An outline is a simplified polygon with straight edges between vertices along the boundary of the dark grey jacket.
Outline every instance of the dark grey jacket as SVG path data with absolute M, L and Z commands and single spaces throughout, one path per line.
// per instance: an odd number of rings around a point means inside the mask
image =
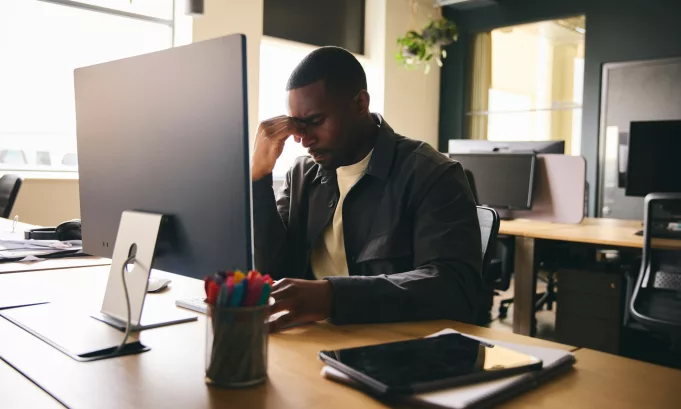
M 334 302 L 331 321 L 338 324 L 443 319 L 473 322 L 481 289 L 481 239 L 475 204 L 462 167 L 428 145 L 396 134 L 380 116 L 374 115 L 380 126 L 372 157 L 364 174 L 348 193 L 343 203 L 343 229 L 349 277 L 327 277 L 333 286 Z M 311 251 L 323 230 L 333 217 L 339 195 L 334 171 L 325 171 L 309 157 L 299 157 L 290 169 L 276 199 L 273 191 L 271 175 L 253 184 L 255 263 L 258 270 L 276 278 L 314 278 L 310 265 Z

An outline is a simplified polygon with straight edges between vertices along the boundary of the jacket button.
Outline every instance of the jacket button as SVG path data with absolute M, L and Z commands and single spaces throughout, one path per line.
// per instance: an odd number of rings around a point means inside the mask
M 335 202 L 332 200 L 328 202 L 328 207 L 331 208 L 334 206 Z

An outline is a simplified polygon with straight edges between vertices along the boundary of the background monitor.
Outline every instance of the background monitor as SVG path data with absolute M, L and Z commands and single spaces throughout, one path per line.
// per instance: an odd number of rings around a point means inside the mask
M 470 154 L 449 154 L 451 158 L 461 163 L 464 168 L 472 173 L 477 193 L 478 204 L 500 209 L 519 210 L 531 210 L 536 163 L 536 155 L 524 153 L 472 153 Z
M 675 121 L 653 121 L 631 122 L 626 175 L 626 182 L 625 195 L 630 196 L 645 196 L 649 193 L 670 193 L 681 192 L 681 167 L 679 163 L 681 156 L 681 120 Z
M 198 278 L 224 269 L 252 269 L 251 206 L 247 110 L 245 36 L 233 35 L 75 70 L 75 88 L 80 184 L 80 199 L 84 252 L 111 258 L 122 211 L 135 210 L 171 215 L 171 222 L 163 243 L 171 247 L 156 256 L 153 268 Z
M 565 141 L 514 141 L 508 142 L 481 140 L 459 139 L 453 139 L 449 141 L 449 153 L 457 154 L 464 153 L 482 153 L 489 152 L 514 153 L 524 152 L 564 154 L 565 149 Z

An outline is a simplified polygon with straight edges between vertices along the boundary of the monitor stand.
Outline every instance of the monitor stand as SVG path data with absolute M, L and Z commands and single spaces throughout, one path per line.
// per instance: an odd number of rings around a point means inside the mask
M 140 330 L 181 323 L 197 320 L 197 316 L 175 307 L 173 303 L 163 304 L 149 303 L 144 310 L 149 276 L 152 268 L 154 255 L 161 225 L 167 221 L 167 217 L 160 214 L 148 213 L 133 211 L 123 211 L 113 253 L 112 261 L 105 294 L 100 312 L 92 317 L 121 330 L 125 330 L 127 321 L 127 304 L 122 279 L 124 265 L 130 257 L 134 257 L 133 264 L 129 266 L 125 273 L 130 305 L 130 326 L 132 330 Z
M 134 331 L 196 320 L 198 317 L 176 307 L 170 299 L 157 298 L 147 304 L 143 311 L 150 272 L 160 227 L 165 219 L 163 215 L 126 211 L 122 215 L 117 236 L 105 295 L 100 313 L 90 317 L 77 306 L 59 303 L 29 302 L 33 305 L 7 309 L 0 311 L 0 315 L 77 361 L 88 361 L 144 352 L 150 349 L 139 341 L 138 334 L 131 334 L 125 346 L 118 352 L 118 345 L 122 340 L 120 332 L 113 329 L 125 331 L 128 321 L 128 310 L 122 278 L 125 263 L 133 256 L 132 266 L 124 273 L 128 294 L 130 313 L 130 329 Z M 111 326 L 102 325 L 92 317 Z M 155 301 L 166 301 L 159 304 Z

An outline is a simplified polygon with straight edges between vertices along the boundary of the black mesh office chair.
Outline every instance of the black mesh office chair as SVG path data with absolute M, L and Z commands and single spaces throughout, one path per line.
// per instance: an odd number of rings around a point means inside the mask
M 493 246 L 488 248 L 483 244 L 484 255 L 483 282 L 483 293 L 481 297 L 481 303 L 479 316 L 476 323 L 480 325 L 485 325 L 490 322 L 491 318 L 490 312 L 493 302 L 493 297 L 498 294 L 494 290 L 500 290 L 504 291 L 509 288 L 512 271 L 512 259 L 509 263 L 508 257 L 499 257 L 499 251 L 504 255 L 508 254 L 506 243 L 500 248 L 496 247 L 499 241 L 498 231 L 499 217 L 497 212 L 490 208 L 478 206 L 478 214 L 481 225 L 481 229 L 483 229 L 483 221 L 490 213 L 480 209 L 493 210 L 495 215 L 497 226 L 495 229 Z M 463 169 L 469 183 L 475 202 L 479 204 L 476 185 L 474 177 L 470 170 Z M 483 243 L 485 243 L 486 237 L 483 231 Z
M 514 266 L 515 241 L 513 237 L 497 235 L 495 248 L 490 254 L 483 277 L 483 284 L 485 287 L 484 304 L 487 309 L 485 313 L 487 320 L 480 319 L 478 324 L 482 325 L 491 321 L 491 316 L 489 312 L 493 303 L 493 297 L 500 294 L 495 291 L 505 291 L 509 289 Z M 535 311 L 541 310 L 545 305 L 548 310 L 552 310 L 553 304 L 556 300 L 555 283 L 554 274 L 548 271 L 545 279 L 539 277 L 538 279 L 545 281 L 547 285 L 546 292 L 539 294 L 535 302 Z M 503 319 L 507 317 L 509 307 L 513 302 L 514 298 L 508 298 L 500 301 L 499 310 L 499 319 Z M 464 172 L 467 178 L 476 203 L 479 204 L 475 180 L 473 173 L 465 168 Z
M 678 222 L 681 217 L 681 193 L 653 193 L 646 196 L 644 208 L 644 242 L 641 267 L 629 306 L 630 312 L 633 319 L 651 330 L 670 334 L 679 347 L 678 343 L 681 338 L 681 250 L 672 250 L 654 249 L 651 245 L 653 236 L 657 236 L 656 231 L 661 231 L 663 236 L 669 236 L 670 232 L 666 227 L 670 221 Z
M 0 178 L 0 217 L 9 218 L 15 201 L 22 184 L 22 178 L 16 175 L 10 174 L 6 174 Z
M 489 313 L 492 303 L 493 291 L 490 296 L 488 289 L 488 283 L 496 280 L 497 270 L 496 263 L 493 263 L 495 252 L 495 247 L 500 223 L 498 214 L 494 209 L 478 206 L 477 211 L 481 234 L 481 246 L 483 259 L 482 262 L 482 270 L 483 282 L 485 294 L 481 297 L 478 317 L 475 322 L 483 325 L 489 323 Z

